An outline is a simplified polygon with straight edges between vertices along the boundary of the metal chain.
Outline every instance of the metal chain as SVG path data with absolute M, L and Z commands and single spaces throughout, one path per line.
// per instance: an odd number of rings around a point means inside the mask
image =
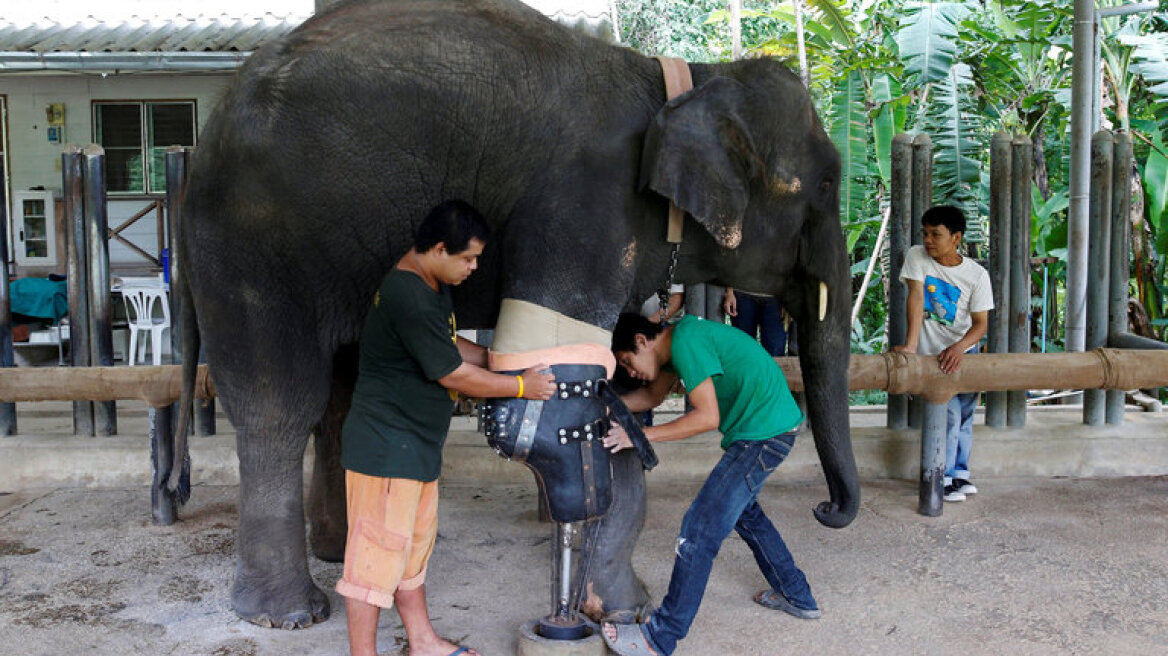
M 667 269 L 666 280 L 664 287 L 658 290 L 659 304 L 659 316 L 662 322 L 665 321 L 670 293 L 670 288 L 672 287 L 679 254 L 680 244 L 678 243 L 673 245 L 670 257 L 670 261 Z

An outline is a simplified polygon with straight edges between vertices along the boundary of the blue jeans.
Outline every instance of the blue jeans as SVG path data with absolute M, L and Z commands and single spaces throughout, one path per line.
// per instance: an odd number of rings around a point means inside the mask
M 796 566 L 791 554 L 777 530 L 766 516 L 756 500 L 764 481 L 786 458 L 793 443 L 793 434 L 784 434 L 769 439 L 754 441 L 739 441 L 732 443 L 714 468 L 684 517 L 676 547 L 676 557 L 667 593 L 659 608 L 654 611 L 645 628 L 654 649 L 660 654 L 671 654 L 690 627 L 701 603 L 715 557 L 731 530 L 735 530 L 749 546 L 767 583 L 797 606 L 808 609 L 818 608 L 804 575 Z
M 946 443 L 945 484 L 950 483 L 953 478 L 970 479 L 969 463 L 973 433 L 973 418 L 977 403 L 978 392 L 956 394 L 949 402 L 948 408 Z
M 782 306 L 776 298 L 768 296 L 758 296 L 743 292 L 735 292 L 737 304 L 737 315 L 731 318 L 732 325 L 757 338 L 768 353 L 773 357 L 786 355 L 788 343 L 788 336 L 782 320 Z

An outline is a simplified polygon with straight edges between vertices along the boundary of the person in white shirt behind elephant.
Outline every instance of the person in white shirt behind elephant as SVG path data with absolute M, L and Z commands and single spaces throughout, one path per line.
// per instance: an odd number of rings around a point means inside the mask
M 983 267 L 958 252 L 966 227 L 965 217 L 959 208 L 949 206 L 934 206 L 921 216 L 923 245 L 912 247 L 906 256 L 900 277 L 908 286 L 906 343 L 891 350 L 938 356 L 940 369 L 948 375 L 959 369 L 965 354 L 975 351 L 988 326 L 988 312 L 994 307 L 989 275 Z M 951 502 L 962 501 L 978 490 L 970 481 L 970 454 L 972 443 L 972 423 L 978 392 L 955 395 L 948 405 L 944 499 Z

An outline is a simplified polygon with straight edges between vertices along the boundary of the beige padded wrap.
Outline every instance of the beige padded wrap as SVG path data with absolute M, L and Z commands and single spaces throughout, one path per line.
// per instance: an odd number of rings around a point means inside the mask
M 616 361 L 610 352 L 611 332 L 532 303 L 508 298 L 502 300 L 491 353 L 491 368 L 501 370 L 523 369 L 541 362 L 545 364 L 599 364 L 607 367 L 610 377 Z M 574 352 L 565 349 L 560 356 L 546 351 L 547 359 L 536 358 L 529 361 L 528 353 L 570 345 L 585 347 Z M 525 356 L 521 358 L 503 357 L 510 355 Z M 588 359 L 562 359 L 566 357 Z
M 610 348 L 594 343 L 559 346 L 516 353 L 498 353 L 493 350 L 489 352 L 489 368 L 493 371 L 521 371 L 539 364 L 551 365 L 560 364 L 594 364 L 606 367 L 606 377 L 611 378 L 615 370 L 615 358 Z

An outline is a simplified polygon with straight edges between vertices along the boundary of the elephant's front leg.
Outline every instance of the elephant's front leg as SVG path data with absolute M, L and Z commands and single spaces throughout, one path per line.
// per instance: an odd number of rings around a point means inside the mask
M 232 608 L 242 618 L 257 625 L 290 629 L 306 627 L 328 618 L 330 611 L 328 598 L 313 582 L 307 568 L 303 504 L 303 454 L 308 431 L 278 435 L 245 429 L 237 432 L 237 442 L 241 474 L 239 507 L 240 515 L 236 548 L 237 568 L 232 593 Z
M 629 622 L 641 620 L 651 609 L 651 600 L 645 585 L 636 575 L 631 562 L 633 551 L 644 524 L 646 509 L 645 479 L 642 464 L 635 451 L 628 449 L 612 455 L 612 502 L 601 524 L 585 590 L 586 595 L 582 604 L 582 611 L 595 621 L 610 620 Z

